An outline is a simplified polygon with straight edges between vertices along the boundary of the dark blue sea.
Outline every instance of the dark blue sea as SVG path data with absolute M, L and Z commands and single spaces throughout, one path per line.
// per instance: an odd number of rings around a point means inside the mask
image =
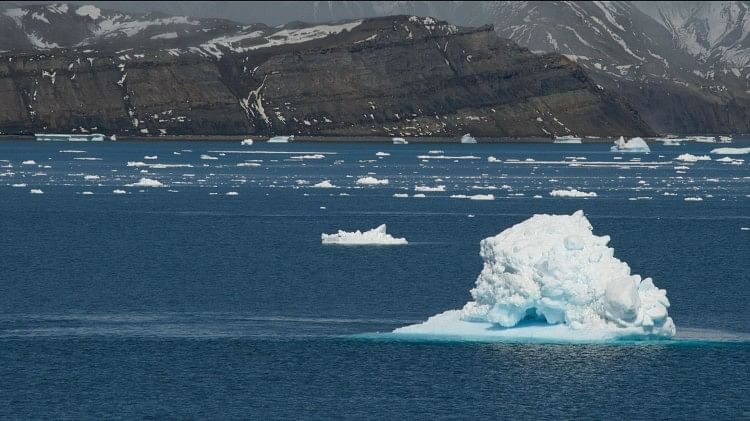
M 606 144 L 562 145 L 424 145 L 300 143 L 240 146 L 238 142 L 155 142 L 62 143 L 18 141 L 0 141 L 0 419 L 749 419 L 750 411 L 750 155 L 735 155 L 731 163 L 708 151 L 721 146 L 750 146 L 747 140 L 735 139 L 734 144 L 653 145 L 651 154 L 614 154 Z M 678 333 L 674 340 L 603 344 L 515 343 L 397 340 L 381 334 L 463 305 L 482 267 L 478 242 L 538 213 L 570 213 L 583 209 L 598 235 L 610 235 L 615 255 L 667 292 Z M 385 222 L 391 234 L 409 239 L 408 247 L 341 247 L 321 245 L 321 233 L 370 229 Z M 550 197 L 551 190 L 569 188 L 598 193 L 593 199 Z M 355 180 L 368 175 L 390 181 L 387 185 L 359 186 Z M 414 187 L 445 185 L 445 190 L 414 198 Z M 681 154 L 710 155 L 713 160 L 688 163 L 674 160 Z M 454 195 L 494 194 L 495 200 L 484 201 L 450 198 Z M 143 178 L 159 181 L 164 187 L 128 187 Z M 311 187 L 325 179 L 338 188 Z

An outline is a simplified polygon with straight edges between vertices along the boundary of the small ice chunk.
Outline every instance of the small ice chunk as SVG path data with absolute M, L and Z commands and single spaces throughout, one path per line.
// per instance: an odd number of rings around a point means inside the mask
M 717 148 L 710 151 L 711 154 L 729 155 L 733 155 L 750 154 L 750 147 L 740 148 L 725 147 L 723 148 Z
M 434 187 L 428 186 L 415 186 L 414 191 L 419 192 L 445 192 L 446 190 L 446 186 L 444 185 L 439 185 Z
M 381 225 L 368 231 L 362 232 L 358 230 L 354 232 L 348 232 L 340 230 L 334 234 L 321 234 L 322 244 L 351 245 L 404 245 L 409 244 L 405 238 L 395 238 L 386 233 L 386 224 Z
M 320 182 L 313 185 L 312 186 L 312 187 L 317 188 L 335 188 L 337 187 L 333 184 L 332 184 L 330 180 L 324 180 Z
M 154 179 L 143 177 L 144 178 L 140 178 L 138 182 L 130 184 L 126 184 L 126 186 L 131 187 L 165 187 L 165 185 L 159 181 Z
M 356 184 L 361 185 L 388 185 L 390 180 L 386 179 L 378 179 L 374 177 L 370 176 L 364 176 L 366 177 L 361 177 L 356 180 Z
M 580 198 L 597 197 L 597 193 L 593 192 L 588 192 L 580 191 L 576 189 L 570 189 L 568 190 L 554 190 L 549 193 L 550 196 L 557 197 L 569 197 Z
M 710 156 L 706 155 L 698 156 L 687 153 L 684 154 L 682 154 L 675 158 L 675 160 L 685 162 L 710 161 L 711 160 Z
M 43 194 L 43 191 L 40 189 L 31 189 L 30 192 L 30 194 Z

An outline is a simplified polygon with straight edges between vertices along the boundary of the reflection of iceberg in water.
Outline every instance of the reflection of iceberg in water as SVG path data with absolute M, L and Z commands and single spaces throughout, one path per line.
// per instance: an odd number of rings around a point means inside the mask
M 537 215 L 481 242 L 481 255 L 484 261 L 484 267 L 471 292 L 473 299 L 460 310 L 452 310 L 432 317 L 423 323 L 395 329 L 394 333 L 410 335 L 515 338 L 573 341 L 597 341 L 624 338 L 669 338 L 675 334 L 675 325 L 667 313 L 669 303 L 665 291 L 655 287 L 651 279 L 631 274 L 629 266 L 613 256 L 614 250 L 607 246 L 610 237 L 593 235 L 591 225 L 581 210 L 571 215 Z

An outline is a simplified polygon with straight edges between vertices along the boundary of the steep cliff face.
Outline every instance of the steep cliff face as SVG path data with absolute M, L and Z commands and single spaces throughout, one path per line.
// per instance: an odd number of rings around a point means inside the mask
M 134 135 L 189 134 L 258 134 L 456 136 L 469 132 L 479 136 L 620 135 L 649 135 L 651 129 L 628 104 L 590 80 L 579 65 L 558 54 L 535 55 L 511 42 L 497 37 L 492 27 L 460 28 L 428 18 L 400 16 L 316 26 L 297 25 L 275 28 L 260 26 L 233 26 L 224 21 L 213 21 L 211 37 L 195 30 L 185 39 L 148 35 L 139 44 L 126 37 L 106 37 L 101 41 L 86 32 L 79 37 L 85 45 L 40 51 L 36 48 L 0 54 L 0 131 L 7 133 L 46 131 L 64 132 L 89 131 Z

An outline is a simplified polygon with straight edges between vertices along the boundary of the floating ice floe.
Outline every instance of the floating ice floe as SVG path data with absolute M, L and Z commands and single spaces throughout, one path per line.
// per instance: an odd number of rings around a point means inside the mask
M 404 193 L 394 193 L 393 196 L 395 198 L 408 198 L 409 196 L 408 194 Z
M 157 155 L 151 156 L 146 155 L 143 159 L 146 160 L 157 160 L 158 158 L 158 156 Z
M 388 185 L 390 180 L 386 179 L 378 179 L 374 177 L 370 176 L 364 176 L 366 177 L 361 177 L 356 180 L 356 184 L 361 185 Z
M 698 156 L 687 153 L 684 154 L 682 154 L 675 158 L 675 160 L 685 162 L 710 161 L 711 160 L 710 156 L 706 155 Z
M 30 192 L 30 194 L 43 194 L 43 191 L 40 189 L 31 189 Z
M 750 154 L 750 147 L 740 148 L 725 147 L 723 148 L 717 148 L 710 151 L 711 154 L 729 155 L 733 155 Z
M 554 139 L 553 143 L 558 144 L 581 144 L 583 140 L 579 137 L 574 136 L 570 135 L 565 135 L 567 136 L 556 136 Z
M 250 146 L 248 145 L 253 145 L 254 142 L 253 139 L 248 138 L 241 141 L 241 145 Z
M 358 230 L 354 232 L 348 232 L 340 230 L 334 234 L 321 234 L 322 244 L 349 245 L 404 245 L 409 244 L 405 238 L 395 238 L 386 233 L 386 224 L 381 225 L 368 231 L 362 232 Z
M 495 196 L 492 194 L 477 194 L 475 195 L 468 196 L 470 200 L 487 201 L 495 200 Z
M 200 154 L 200 159 L 203 160 L 217 160 L 220 158 L 216 157 L 206 154 L 202 154 L 201 156 Z
M 27 184 L 25 183 L 15 183 L 17 184 L 12 184 L 12 187 L 17 188 L 22 188 L 27 187 Z
M 236 164 L 237 167 L 260 167 L 261 165 L 260 163 L 252 162 L 244 162 Z
M 390 156 L 392 154 L 385 152 L 376 152 L 375 156 L 382 157 Z
M 445 192 L 446 190 L 446 186 L 444 185 L 439 185 L 437 186 L 416 186 L 414 187 L 414 191 L 419 192 Z
M 313 185 L 312 186 L 312 187 L 317 188 L 336 188 L 336 186 L 332 184 L 330 180 L 326 180 L 322 181 Z
M 392 139 L 392 143 L 395 145 L 403 145 L 408 144 L 408 141 L 401 137 L 393 137 Z
M 293 140 L 294 136 L 295 135 L 292 135 L 288 136 L 275 136 L 268 139 L 267 143 L 288 143 Z
M 703 198 L 699 197 L 686 197 L 685 196 L 684 201 L 694 201 L 696 202 L 703 201 Z
M 235 191 L 231 191 L 224 194 L 227 196 L 238 196 L 239 194 L 239 193 Z
M 165 187 L 165 185 L 164 184 L 157 180 L 143 177 L 144 178 L 140 178 L 138 182 L 130 184 L 126 184 L 127 187 Z
M 472 299 L 462 309 L 448 311 L 429 318 L 426 322 L 396 329 L 393 334 L 423 337 L 445 337 L 507 340 L 568 341 L 596 342 L 623 339 L 651 339 L 673 337 L 676 328 L 667 311 L 670 305 L 665 291 L 656 287 L 651 279 L 632 274 L 628 265 L 614 257 L 614 250 L 607 246 L 610 236 L 594 236 L 591 225 L 581 210 L 571 215 L 537 215 L 481 242 L 480 253 L 484 261 L 484 267 L 471 291 Z
M 597 197 L 597 192 L 588 192 L 580 191 L 576 189 L 570 189 L 568 190 L 554 190 L 549 193 L 550 196 L 557 197 L 573 197 L 578 198 Z
M 296 159 L 300 160 L 311 159 L 324 159 L 326 155 L 320 154 L 304 154 L 306 155 L 302 155 L 290 156 L 290 159 Z
M 685 139 L 694 141 L 700 143 L 716 143 L 716 138 L 713 136 L 689 136 Z
M 645 153 L 649 153 L 650 149 L 648 145 L 642 138 L 638 137 L 632 138 L 627 141 L 621 136 L 618 140 L 615 141 L 613 146 L 609 149 L 613 152 Z
M 125 190 L 119 189 L 115 189 L 111 192 L 114 194 L 126 194 L 127 192 Z
M 471 155 L 456 156 L 436 155 L 418 155 L 417 158 L 423 160 L 434 159 L 457 160 L 476 160 L 481 159 L 480 157 Z
M 33 160 L 26 160 L 21 163 L 23 165 L 36 165 L 37 163 Z

